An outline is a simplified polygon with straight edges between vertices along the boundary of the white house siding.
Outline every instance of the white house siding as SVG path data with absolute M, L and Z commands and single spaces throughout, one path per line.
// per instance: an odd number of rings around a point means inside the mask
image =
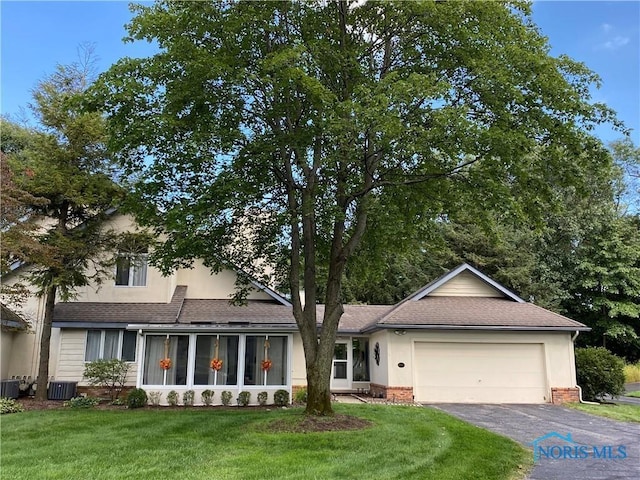
M 491 286 L 481 280 L 476 276 L 469 272 L 465 271 L 452 278 L 443 285 L 437 288 L 428 295 L 433 296 L 453 296 L 476 297 L 503 297 L 503 294 Z
M 369 338 L 369 346 L 370 356 L 369 360 L 370 370 L 370 383 L 380 385 L 397 385 L 390 381 L 389 372 L 392 368 L 393 360 L 389 347 L 388 337 L 390 332 L 385 330 L 371 334 Z M 379 345 L 380 355 L 380 361 L 379 365 L 375 362 L 374 354 L 376 343 Z M 399 385 L 412 385 L 409 383 L 404 383 Z
M 571 332 L 512 332 L 496 331 L 488 332 L 442 331 L 418 332 L 407 331 L 405 335 L 396 335 L 391 331 L 386 332 L 389 345 L 389 366 L 388 370 L 389 378 L 388 385 L 414 387 L 414 394 L 417 401 L 431 401 L 419 390 L 418 385 L 426 383 L 420 377 L 429 368 L 421 368 L 416 365 L 418 361 L 425 361 L 425 356 L 420 354 L 427 343 L 433 343 L 436 348 L 442 348 L 442 344 L 450 344 L 453 352 L 467 342 L 473 348 L 483 344 L 489 349 L 491 345 L 498 344 L 510 345 L 517 350 L 517 344 L 523 344 L 522 351 L 534 362 L 535 355 L 529 351 L 538 347 L 541 351 L 539 375 L 529 372 L 530 378 L 537 378 L 534 383 L 540 387 L 540 378 L 544 379 L 545 387 L 544 398 L 538 402 L 551 401 L 551 387 L 575 387 L 575 369 L 573 359 L 573 345 L 571 339 Z M 457 398 L 455 392 L 441 392 L 432 401 L 465 401 L 465 398 Z M 498 403 L 514 399 L 508 395 L 501 396 L 498 388 L 491 401 Z M 448 363 L 456 362 L 456 356 L 450 353 L 446 355 Z M 486 373 L 488 377 L 499 375 L 500 372 L 482 372 L 482 366 L 478 366 L 482 374 Z M 452 367 L 449 373 L 454 374 L 457 367 Z M 444 370 L 448 365 L 445 361 L 441 366 Z M 404 368 L 397 367 L 399 363 L 404 363 Z M 488 368 L 492 362 L 488 362 L 484 367 Z
M 306 377 L 306 372 L 304 350 L 301 336 L 299 332 L 295 332 L 293 335 L 292 370 L 291 378 L 293 386 L 305 386 L 307 382 Z
M 82 386 L 86 386 L 90 384 L 83 378 L 85 363 L 84 359 L 86 344 L 86 330 L 78 329 L 62 329 L 60 337 L 59 356 L 54 376 L 55 380 L 66 381 L 77 381 Z M 128 371 L 126 385 L 129 386 L 135 386 L 137 377 L 137 363 L 129 363 L 130 366 Z
M 236 273 L 228 270 L 214 274 L 200 261 L 195 261 L 192 269 L 182 269 L 177 272 L 176 277 L 178 285 L 188 285 L 185 299 L 229 299 L 235 292 Z M 272 300 L 272 298 L 262 291 L 254 291 L 249 293 L 247 300 Z

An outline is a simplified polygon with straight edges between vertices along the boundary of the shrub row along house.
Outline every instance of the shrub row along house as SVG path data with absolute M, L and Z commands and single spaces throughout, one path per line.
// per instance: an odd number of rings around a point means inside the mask
M 213 403 L 219 403 L 221 391 L 250 391 L 254 402 L 259 392 L 267 391 L 271 404 L 275 390 L 286 389 L 291 395 L 306 382 L 304 352 L 288 299 L 256 282 L 245 306 L 232 306 L 228 300 L 234 291 L 235 273 L 227 270 L 214 275 L 201 263 L 165 276 L 147 264 L 145 255 L 122 256 L 114 269 L 114 276 L 97 290 L 91 287 L 80 290 L 75 301 L 56 303 L 49 373 L 57 381 L 79 382 L 80 390 L 87 385 L 83 375 L 85 363 L 98 359 L 118 358 L 131 363 L 127 385 L 160 392 L 195 390 L 196 401 L 206 388 L 217 393 Z M 346 305 L 335 346 L 330 387 L 336 392 L 368 391 L 375 396 L 397 401 L 440 402 L 536 403 L 578 401 L 573 340 L 586 326 L 527 302 L 466 263 L 429 284 L 396 305 Z M 32 320 L 35 333 L 17 332 L 2 338 L 2 378 L 35 376 L 43 302 L 34 297 L 23 307 L 22 315 Z M 110 221 L 123 232 L 136 228 L 129 217 L 118 215 Z M 15 282 L 27 267 L 20 268 L 2 281 Z

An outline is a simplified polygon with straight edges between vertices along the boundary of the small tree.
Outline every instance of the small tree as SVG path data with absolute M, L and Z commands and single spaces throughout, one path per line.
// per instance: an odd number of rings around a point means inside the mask
M 575 354 L 576 359 L 577 381 L 582 389 L 584 397 L 589 400 L 595 400 L 600 399 L 605 395 L 618 396 L 624 391 L 624 363 L 621 359 L 602 347 L 591 348 L 577 348 Z
M 126 381 L 126 377 L 129 368 L 129 364 L 123 360 L 115 359 L 104 360 L 100 359 L 86 364 L 83 376 L 87 379 L 91 385 L 98 385 L 106 388 L 112 401 L 118 398 L 120 392 Z

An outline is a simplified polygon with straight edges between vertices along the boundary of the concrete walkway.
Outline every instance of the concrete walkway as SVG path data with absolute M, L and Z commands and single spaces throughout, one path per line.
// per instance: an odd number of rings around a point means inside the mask
M 438 404 L 430 406 L 451 414 L 465 421 L 508 437 L 533 450 L 533 441 L 541 448 L 542 458 L 538 459 L 530 476 L 529 480 L 640 480 L 640 423 L 620 422 L 587 414 L 576 410 L 552 405 L 482 405 L 460 404 Z M 608 458 L 594 458 L 598 456 Z

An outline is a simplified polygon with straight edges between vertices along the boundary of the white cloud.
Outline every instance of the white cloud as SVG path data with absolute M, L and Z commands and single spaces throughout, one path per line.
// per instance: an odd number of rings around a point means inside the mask
M 620 33 L 620 29 L 610 23 L 602 23 L 599 28 L 600 32 L 598 35 L 599 41 L 594 48 L 596 50 L 607 50 L 612 51 L 623 47 L 630 43 L 630 37 Z
M 614 50 L 624 46 L 628 44 L 631 38 L 618 35 L 612 39 L 608 40 L 602 44 L 602 47 L 609 50 Z

